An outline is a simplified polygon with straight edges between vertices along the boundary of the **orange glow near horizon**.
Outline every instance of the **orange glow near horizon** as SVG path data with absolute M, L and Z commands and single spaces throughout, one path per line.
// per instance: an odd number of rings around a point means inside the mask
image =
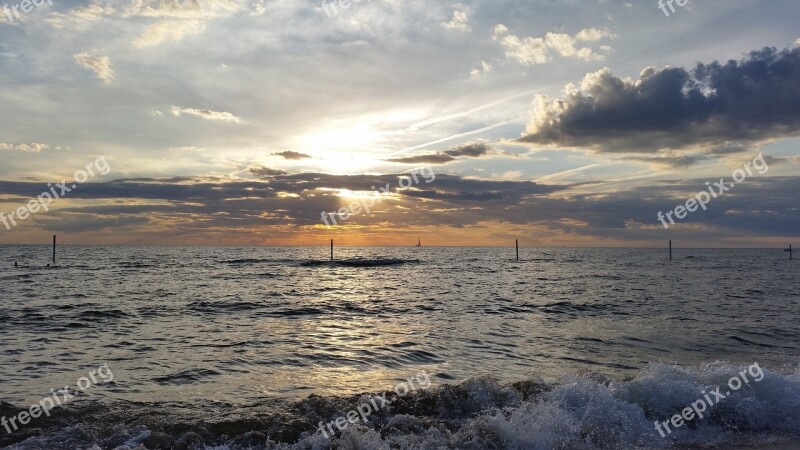
M 493 222 L 487 222 L 468 227 L 456 227 L 440 226 L 397 228 L 388 223 L 362 227 L 353 222 L 347 225 L 327 228 L 323 224 L 301 227 L 283 226 L 249 229 L 193 229 L 187 226 L 172 228 L 162 226 L 157 229 L 145 228 L 118 233 L 112 229 L 66 233 L 56 233 L 22 228 L 0 235 L 0 244 L 38 244 L 45 245 L 52 242 L 52 234 L 59 234 L 59 245 L 227 246 L 311 246 L 328 247 L 332 238 L 340 247 L 413 247 L 421 239 L 423 247 L 513 247 L 515 239 L 520 239 L 520 247 L 539 248 L 582 247 L 658 248 L 665 247 L 667 239 L 656 241 L 600 238 L 553 230 L 542 227 L 524 226 Z M 702 240 L 680 242 L 681 248 L 707 248 L 711 247 L 732 248 L 752 247 L 771 248 L 784 248 L 791 239 L 787 237 L 766 237 L 744 240 L 731 238 L 710 242 Z

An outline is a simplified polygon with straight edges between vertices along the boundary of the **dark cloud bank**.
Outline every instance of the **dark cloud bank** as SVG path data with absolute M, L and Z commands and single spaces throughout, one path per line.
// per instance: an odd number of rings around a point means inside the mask
M 534 117 L 521 141 L 551 146 L 583 147 L 606 152 L 650 152 L 666 149 L 702 148 L 712 153 L 724 153 L 747 148 L 746 144 L 797 135 L 800 130 L 800 48 L 778 51 L 774 47 L 752 52 L 740 61 L 732 60 L 724 63 L 697 64 L 692 70 L 681 68 L 645 69 L 637 80 L 626 80 L 615 76 L 606 69 L 587 76 L 579 92 L 573 92 L 562 100 L 554 101 L 541 97 L 537 97 Z
M 240 180 L 175 178 L 171 179 L 129 179 L 85 184 L 70 194 L 70 199 L 90 200 L 96 205 L 66 208 L 38 216 L 35 223 L 42 229 L 71 232 L 110 229 L 121 232 L 127 227 L 149 226 L 160 234 L 229 230 L 234 231 L 249 227 L 319 225 L 321 211 L 334 211 L 348 203 L 335 195 L 335 190 L 372 191 L 374 187 L 390 185 L 398 197 L 377 204 L 374 214 L 362 214 L 347 223 L 362 226 L 382 224 L 392 227 L 437 226 L 465 227 L 489 221 L 519 225 L 538 226 L 579 236 L 633 240 L 677 239 L 727 238 L 761 236 L 793 236 L 800 230 L 800 215 L 795 198 L 800 186 L 800 177 L 753 178 L 709 204 L 709 209 L 691 214 L 683 223 L 703 226 L 689 230 L 676 227 L 666 233 L 656 219 L 657 210 L 668 211 L 705 187 L 704 180 L 666 181 L 627 190 L 587 194 L 570 192 L 574 186 L 555 186 L 522 181 L 486 181 L 439 174 L 431 184 L 420 183 L 415 189 L 397 190 L 399 174 L 376 176 L 366 175 L 344 176 L 315 173 L 277 175 L 265 180 Z M 0 182 L 0 195 L 31 197 L 42 191 L 42 184 L 27 182 Z

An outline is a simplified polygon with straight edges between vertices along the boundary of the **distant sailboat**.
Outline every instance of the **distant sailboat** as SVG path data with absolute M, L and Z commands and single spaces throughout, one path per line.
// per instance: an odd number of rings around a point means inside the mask
M 421 240 L 418 239 L 418 245 L 417 243 L 416 247 L 421 247 Z

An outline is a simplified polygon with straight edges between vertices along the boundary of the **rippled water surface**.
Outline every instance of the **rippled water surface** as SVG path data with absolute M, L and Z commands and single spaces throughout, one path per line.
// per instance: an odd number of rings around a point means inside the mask
M 230 411 L 267 401 L 294 402 L 315 394 L 326 398 L 385 390 L 421 371 L 430 374 L 433 385 L 454 385 L 486 376 L 500 384 L 541 378 L 553 384 L 566 375 L 591 372 L 616 380 L 634 379 L 652 363 L 698 367 L 717 360 L 744 365 L 756 362 L 778 373 L 790 374 L 800 362 L 800 269 L 779 250 L 677 250 L 671 263 L 665 250 L 579 249 L 521 249 L 523 262 L 513 260 L 513 249 L 477 248 L 340 248 L 334 265 L 326 261 L 327 248 L 224 248 L 60 247 L 58 265 L 48 268 L 49 248 L 33 246 L 1 246 L 0 251 L 0 400 L 16 406 L 30 405 L 105 363 L 113 372 L 115 381 L 88 389 L 84 398 L 108 406 L 133 402 L 185 410 L 215 407 Z

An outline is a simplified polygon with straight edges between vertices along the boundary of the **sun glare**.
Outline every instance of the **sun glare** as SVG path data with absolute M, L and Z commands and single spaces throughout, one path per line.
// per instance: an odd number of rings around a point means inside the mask
M 382 139 L 383 135 L 367 124 L 359 124 L 351 127 L 332 127 L 323 131 L 302 137 L 299 141 L 299 145 L 306 150 L 313 151 L 348 150 L 348 151 L 363 150 L 368 150 Z
M 339 174 L 349 174 L 362 173 L 384 164 L 378 157 L 387 151 L 381 144 L 386 137 L 367 123 L 346 127 L 332 127 L 322 131 L 304 136 L 297 140 L 297 148 L 302 148 L 309 153 L 319 155 L 320 161 L 318 169 Z

